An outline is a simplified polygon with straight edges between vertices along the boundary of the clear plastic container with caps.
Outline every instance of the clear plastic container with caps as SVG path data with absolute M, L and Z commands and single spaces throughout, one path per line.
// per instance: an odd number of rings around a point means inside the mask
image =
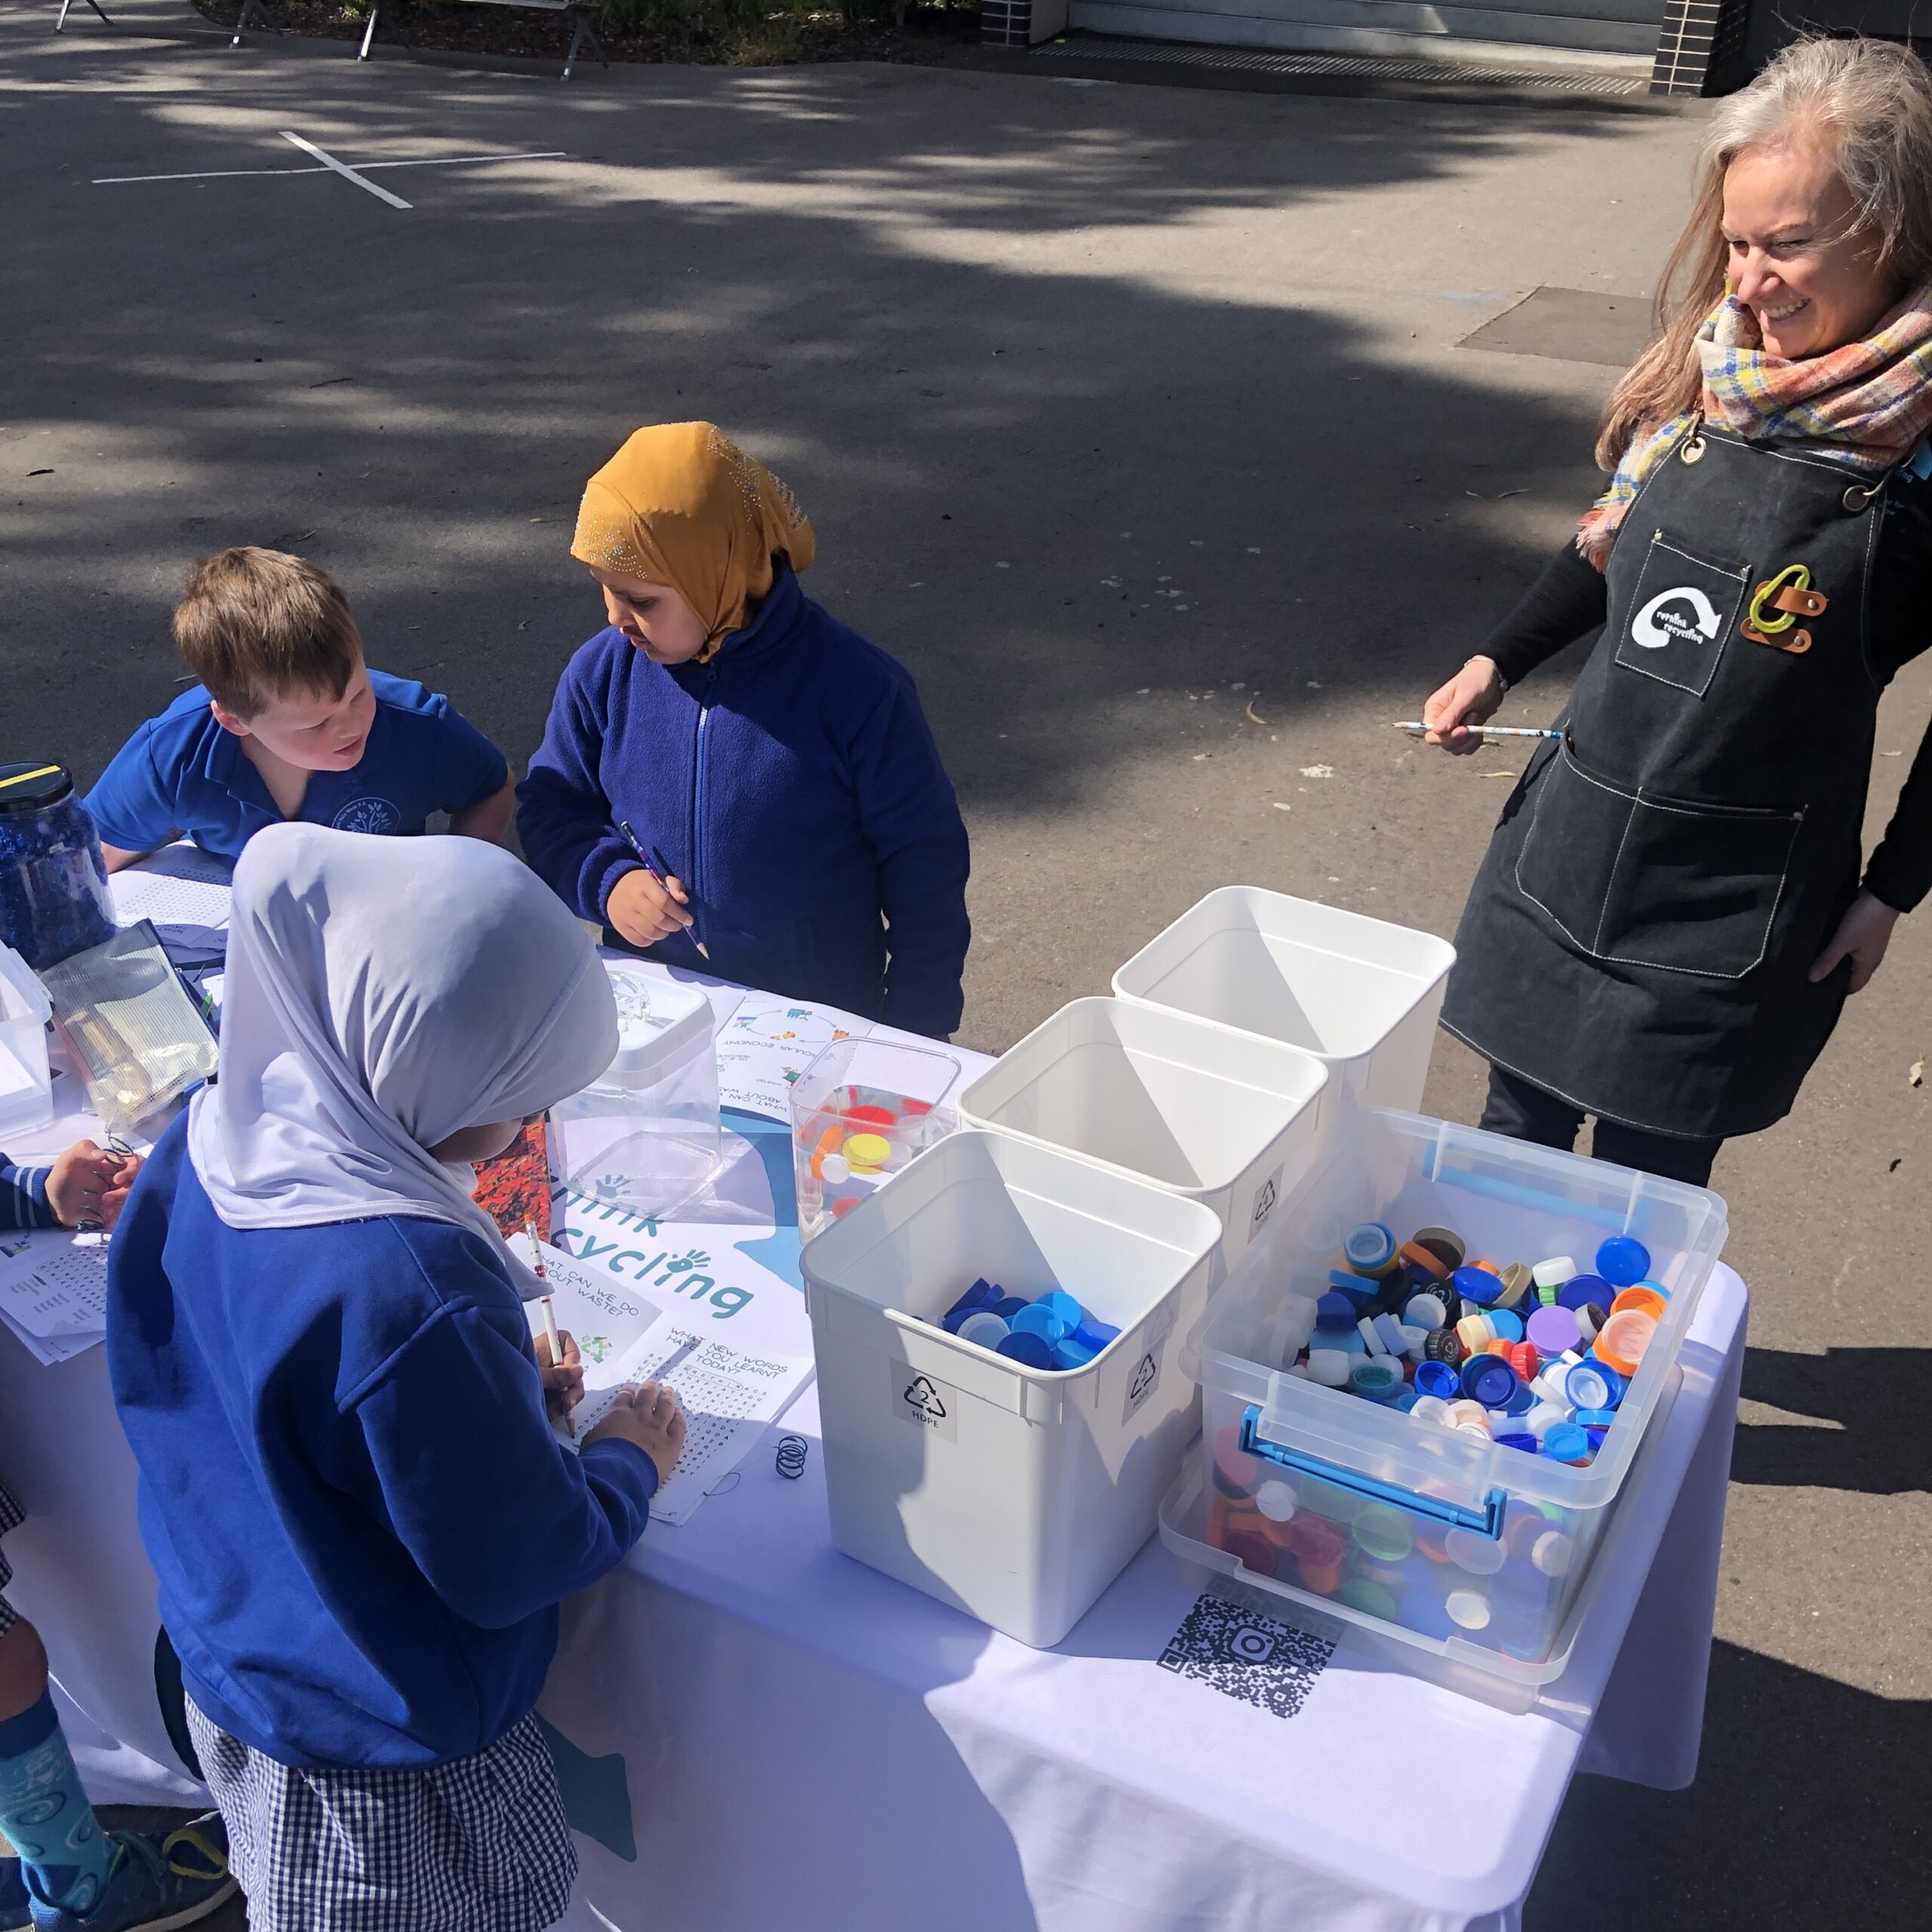
M 1371 1634 L 1402 1661 L 1520 1693 L 1561 1673 L 1574 1626 L 1570 1614 L 1640 1450 L 1675 1395 L 1678 1352 L 1727 1231 L 1725 1204 L 1709 1191 L 1420 1116 L 1377 1109 L 1361 1117 L 1238 1266 L 1194 1336 L 1187 1358 L 1203 1387 L 1201 1476 L 1191 1518 L 1163 1519 L 1170 1544 L 1265 1592 L 1309 1604 Z M 1481 1404 L 1466 1400 L 1423 1414 L 1367 1399 L 1295 1364 L 1317 1332 L 1318 1303 L 1332 1286 L 1350 1229 L 1369 1223 L 1444 1235 L 1496 1264 L 1594 1254 L 1613 1237 L 1641 1242 L 1650 1271 L 1640 1321 L 1654 1325 L 1614 1413 L 1578 1408 L 1546 1371 L 1523 1399 L 1537 1401 L 1543 1436 L 1520 1425 L 1492 1435 Z M 1592 1443 L 1578 1414 L 1595 1417 L 1601 1441 Z M 1609 1389 L 1612 1378 L 1598 1377 L 1583 1394 Z
M 801 1072 L 792 1089 L 792 1138 L 799 1232 L 806 1241 L 848 1214 L 923 1152 L 955 1130 L 958 1118 L 947 1104 L 961 1072 L 957 1058 L 940 1050 L 861 1037 L 832 1041 Z
M 581 1195 L 645 1216 L 666 1214 L 699 1195 L 717 1171 L 721 1160 L 718 1073 L 712 1005 L 702 986 L 670 980 L 623 960 L 604 961 L 617 1004 L 619 1045 L 611 1064 L 592 1085 L 551 1109 L 549 1128 L 552 1164 L 566 1186 Z
M 0 937 L 35 971 L 109 940 L 115 931 L 98 831 L 75 793 L 71 774 L 60 764 L 30 761 L 0 764 Z
M 52 1118 L 51 1086 L 47 1030 L 51 1007 L 46 992 L 17 951 L 0 944 L 0 1136 L 45 1124 Z

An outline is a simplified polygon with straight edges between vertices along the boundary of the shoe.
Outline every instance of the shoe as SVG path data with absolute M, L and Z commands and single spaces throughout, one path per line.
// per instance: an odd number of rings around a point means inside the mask
M 0 1861 L 0 1932 L 23 1932 L 32 1924 L 29 1896 L 26 1887 L 20 1861 L 16 1857 Z
M 37 1932 L 168 1932 L 197 1923 L 219 1909 L 238 1889 L 228 1869 L 226 1833 L 217 1813 L 208 1813 L 163 1835 L 134 1832 L 114 1832 L 106 1882 L 97 1904 L 82 1915 L 31 1900 L 32 1924 Z

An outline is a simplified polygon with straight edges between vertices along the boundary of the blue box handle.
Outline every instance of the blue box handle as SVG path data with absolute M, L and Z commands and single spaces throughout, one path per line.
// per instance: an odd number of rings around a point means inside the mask
M 1508 1496 L 1501 1487 L 1492 1487 L 1481 1507 L 1471 1507 L 1429 1497 L 1379 1480 L 1327 1460 L 1264 1440 L 1259 1434 L 1260 1407 L 1250 1404 L 1243 1413 L 1239 1447 L 1246 1453 L 1296 1472 L 1313 1475 L 1345 1490 L 1435 1521 L 1493 1540 L 1500 1539 Z

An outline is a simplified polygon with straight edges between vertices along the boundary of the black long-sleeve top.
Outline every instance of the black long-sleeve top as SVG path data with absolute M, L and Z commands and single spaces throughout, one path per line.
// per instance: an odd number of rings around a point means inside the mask
M 1932 601 L 1932 478 L 1902 472 L 1896 476 L 1885 504 L 1887 519 L 1874 565 L 1868 624 L 1873 667 L 1884 682 L 1932 645 L 1927 605 Z M 1556 653 L 1604 623 L 1607 613 L 1605 577 L 1567 541 L 1481 649 L 1512 686 Z M 1881 901 L 1901 912 L 1912 912 L 1932 889 L 1932 727 L 1917 752 L 1887 830 L 1868 864 L 1863 884 Z

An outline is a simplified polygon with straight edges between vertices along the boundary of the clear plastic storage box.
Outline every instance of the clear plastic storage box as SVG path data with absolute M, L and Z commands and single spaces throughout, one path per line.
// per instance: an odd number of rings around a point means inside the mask
M 0 944 L 0 1135 L 28 1130 L 47 1123 L 52 1118 L 51 1087 L 47 1031 L 51 1006 L 45 991 L 20 954 L 8 946 Z
M 1349 1114 L 1365 1106 L 1419 1109 L 1454 947 L 1436 937 L 1318 903 L 1251 887 L 1227 887 L 1209 894 L 1115 971 L 1112 989 L 1120 999 L 1177 1010 L 1227 1027 L 1285 1042 L 1320 1057 L 1331 1070 L 1324 1137 L 1340 1133 Z
M 1035 1647 L 1058 1643 L 1155 1529 L 1160 1499 L 1178 1472 L 1192 1433 L 1195 1389 L 1180 1369 L 1181 1310 L 1204 1297 L 1221 1229 L 1210 1210 L 1088 1161 L 1006 1137 L 964 1130 L 942 1141 L 804 1247 L 801 1262 L 814 1337 L 832 1539 L 841 1550 Z M 944 1331 L 941 1318 L 978 1277 L 1028 1300 L 1058 1287 L 1120 1334 L 1081 1368 L 1036 1371 Z
M 1222 1263 L 1231 1268 L 1308 1169 L 1315 1154 L 1327 1071 L 1314 1056 L 1272 1040 L 1244 1038 L 1182 1014 L 1106 998 L 1084 998 L 1069 1004 L 1011 1049 L 962 1094 L 959 1108 L 966 1123 L 1066 1149 L 1144 1179 L 1211 1208 L 1223 1222 Z
M 660 977 L 621 960 L 605 961 L 618 1008 L 620 1041 L 611 1066 L 591 1087 L 551 1109 L 549 1130 L 553 1166 L 568 1186 L 589 1198 L 610 1202 L 642 1216 L 666 1214 L 700 1192 L 718 1168 L 721 1155 L 718 1072 L 711 1003 L 702 987 Z
M 1558 1637 L 1647 1429 L 1675 1389 L 1677 1354 L 1726 1234 L 1725 1204 L 1710 1192 L 1419 1116 L 1380 1110 L 1361 1118 L 1235 1270 L 1194 1340 L 1203 1395 L 1202 1478 L 1207 1544 L 1238 1558 L 1245 1581 L 1431 1655 L 1522 1684 L 1545 1681 L 1561 1669 Z M 1572 1256 L 1585 1269 L 1607 1235 L 1632 1235 L 1646 1247 L 1665 1309 L 1592 1462 L 1580 1466 L 1464 1432 L 1287 1372 L 1314 1331 L 1316 1306 L 1350 1229 L 1371 1221 L 1406 1237 L 1419 1229 L 1449 1229 L 1497 1266 Z
M 852 1038 L 835 1041 L 822 1050 L 793 1083 L 791 1097 L 798 1222 L 801 1239 L 808 1239 L 854 1208 L 958 1125 L 957 1116 L 946 1106 L 961 1073 L 959 1062 L 949 1053 L 883 1040 Z

